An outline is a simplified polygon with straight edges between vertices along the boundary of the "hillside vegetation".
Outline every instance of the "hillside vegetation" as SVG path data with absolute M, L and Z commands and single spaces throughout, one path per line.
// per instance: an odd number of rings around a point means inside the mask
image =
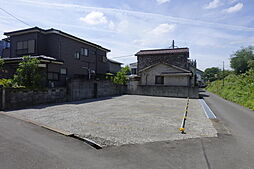
M 221 80 L 217 80 L 212 82 L 208 84 L 207 90 L 220 96 L 230 101 L 237 103 L 250 109 L 254 110 L 254 69 L 251 69 L 245 73 L 239 75 L 231 74 L 226 77 L 225 76 L 224 85 L 223 87 L 223 81 Z

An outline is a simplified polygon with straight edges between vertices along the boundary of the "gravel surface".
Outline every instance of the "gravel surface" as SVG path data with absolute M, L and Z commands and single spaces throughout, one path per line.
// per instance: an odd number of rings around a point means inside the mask
M 181 98 L 156 97 L 150 96 L 124 95 L 116 97 L 97 99 L 54 105 L 38 106 L 32 108 L 7 112 L 21 118 L 22 118 L 42 123 L 57 129 L 73 133 L 81 137 L 90 139 L 103 146 L 130 144 L 139 144 L 149 142 L 172 140 L 203 137 L 216 137 L 217 133 L 210 120 L 206 118 L 198 99 L 190 99 L 189 110 L 186 125 L 186 134 L 181 134 L 178 129 L 181 124 L 182 118 L 184 114 L 187 99 Z

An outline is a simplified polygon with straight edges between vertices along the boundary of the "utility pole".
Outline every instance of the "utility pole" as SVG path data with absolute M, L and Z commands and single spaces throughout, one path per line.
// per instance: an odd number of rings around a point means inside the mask
M 176 48 L 175 47 L 175 43 L 173 39 L 172 44 L 169 48 L 172 49 Z
M 223 62 L 223 88 L 224 86 L 224 60 Z

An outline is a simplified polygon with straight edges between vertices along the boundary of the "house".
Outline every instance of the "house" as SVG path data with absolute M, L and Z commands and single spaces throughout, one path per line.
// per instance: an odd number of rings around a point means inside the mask
M 122 65 L 124 64 L 111 59 L 108 59 L 108 67 L 109 65 L 108 73 L 110 73 L 115 74 L 121 70 L 121 65 Z
M 174 48 L 173 44 L 173 48 L 165 49 L 141 50 L 135 54 L 137 57 L 137 75 L 129 77 L 128 90 L 128 94 L 143 95 L 157 96 L 174 97 L 183 97 L 198 98 L 198 88 L 196 85 L 196 62 L 189 59 L 189 48 Z
M 137 75 L 137 62 L 133 63 L 130 63 L 129 66 L 131 71 L 131 75 Z
M 189 60 L 189 48 L 174 48 L 172 49 L 167 49 L 145 50 L 141 50 L 138 52 L 136 54 L 138 62 L 137 66 L 138 70 L 138 74 L 141 78 L 140 85 L 150 85 L 179 86 L 183 86 L 188 87 L 195 86 L 196 81 L 195 74 L 196 62 Z
M 189 86 L 190 80 L 191 75 L 192 77 L 192 72 L 188 70 L 184 69 L 180 67 L 169 64 L 163 63 L 156 63 L 156 64 L 149 66 L 139 71 L 139 72 L 141 79 L 141 85 L 157 85 L 176 86 Z
M 46 78 L 45 84 L 52 86 L 56 86 L 63 85 L 67 79 L 78 77 L 84 77 L 89 78 L 93 75 L 98 77 L 102 76 L 109 71 L 110 68 L 107 57 L 107 53 L 111 51 L 97 44 L 93 43 L 72 35 L 53 28 L 49 29 L 42 29 L 38 27 L 34 27 L 32 28 L 3 33 L 8 37 L 4 40 L 9 43 L 11 47 L 3 49 L 3 58 L 5 62 L 5 74 L 1 74 L 0 77 L 10 78 L 14 74 L 18 64 L 22 60 L 22 56 L 28 55 L 32 57 L 37 58 L 41 61 L 39 66 L 42 70 Z M 111 68 L 115 71 L 117 68 Z
M 203 76 L 204 72 L 202 70 L 198 69 L 196 69 L 197 83 L 200 87 L 204 85 L 204 81 Z

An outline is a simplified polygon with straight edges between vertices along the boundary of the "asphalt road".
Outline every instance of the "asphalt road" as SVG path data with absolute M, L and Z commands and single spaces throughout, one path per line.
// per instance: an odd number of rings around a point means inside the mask
M 213 138 L 192 139 L 176 141 L 158 142 L 137 145 L 128 145 L 117 147 L 113 147 L 97 150 L 78 140 L 60 135 L 43 128 L 0 114 L 0 169 L 5 169 L 9 168 L 16 169 L 62 169 L 66 168 L 73 169 L 79 169 L 83 168 L 92 169 L 116 169 L 127 168 L 159 169 L 163 168 L 182 169 L 190 169 L 194 168 L 199 169 L 213 168 L 220 169 L 254 169 L 254 128 L 253 124 L 254 120 L 254 112 L 237 105 L 224 100 L 209 93 L 210 97 L 204 97 L 208 104 L 219 119 L 214 122 L 219 132 L 219 137 Z M 226 128 L 229 128 L 230 134 Z

